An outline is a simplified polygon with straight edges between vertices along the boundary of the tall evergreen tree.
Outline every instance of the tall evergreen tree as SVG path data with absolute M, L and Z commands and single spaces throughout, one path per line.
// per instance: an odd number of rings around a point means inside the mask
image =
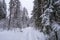
M 11 22 L 13 23 L 12 26 L 15 27 L 19 26 L 20 24 L 18 26 L 18 22 L 20 15 L 20 1 L 18 0 L 10 0 L 10 16 L 9 20 L 9 24 L 10 26 Z
M 35 24 L 37 27 L 38 28 L 42 28 L 41 19 L 40 17 L 43 13 L 43 6 L 44 0 L 35 0 L 34 3 L 33 13 L 33 17 L 35 20 Z
M 7 17 L 6 16 L 6 5 L 5 0 L 1 0 L 0 3 L 0 19 Z
M 59 7 L 60 6 L 60 1 L 59 0 L 36 0 L 34 2 L 33 16 L 35 20 L 35 24 L 37 28 L 39 27 L 39 29 L 43 30 L 43 32 L 47 34 L 50 35 L 49 37 L 50 37 L 49 40 L 59 40 L 59 38 L 58 38 L 58 34 L 56 30 L 57 30 L 57 27 L 55 28 L 55 26 L 54 27 L 51 25 L 55 22 L 59 25 L 60 23 L 59 22 L 60 22 L 60 11 L 59 10 L 60 10 L 60 7 Z M 54 34 L 51 34 L 53 32 Z M 51 35 L 53 35 L 51 36 Z M 53 37 L 54 36 L 54 37 Z M 51 39 L 52 38 L 52 39 Z
M 24 6 L 23 11 L 22 20 L 24 28 L 25 27 L 27 27 L 28 17 L 29 19 L 28 14 L 28 12 L 26 8 Z

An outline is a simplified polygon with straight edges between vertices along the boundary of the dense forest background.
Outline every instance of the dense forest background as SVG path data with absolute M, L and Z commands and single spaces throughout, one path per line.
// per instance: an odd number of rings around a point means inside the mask
M 0 28 L 9 30 L 15 28 L 23 29 L 24 28 L 29 27 L 33 27 L 41 32 L 42 32 L 49 37 L 47 40 L 60 40 L 59 36 L 60 38 L 60 0 L 34 0 L 33 4 L 34 2 L 34 6 L 31 14 L 32 16 L 30 19 L 28 15 L 28 10 L 24 7 L 25 8 L 21 8 L 22 6 L 21 7 L 21 2 L 18 0 L 10 0 L 9 5 L 9 16 L 6 10 L 7 9 L 6 5 L 5 0 L 1 0 L 0 3 Z M 7 17 L 7 15 L 8 15 L 8 16 Z

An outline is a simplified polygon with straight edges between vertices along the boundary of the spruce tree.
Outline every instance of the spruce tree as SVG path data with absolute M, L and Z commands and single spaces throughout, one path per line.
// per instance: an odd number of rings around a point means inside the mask
M 21 27 L 18 25 L 20 25 L 18 21 L 19 20 L 21 19 L 19 19 L 20 15 L 20 1 L 18 0 L 10 0 L 10 14 L 9 18 L 10 16 L 9 21 L 9 25 L 10 25 L 13 27 Z M 13 24 L 11 24 L 11 23 L 12 23 Z
M 24 6 L 23 11 L 22 19 L 23 27 L 27 27 L 28 17 L 29 19 L 28 14 L 28 12 L 26 8 Z
M 41 21 L 42 21 L 40 17 L 43 13 L 43 6 L 44 0 L 34 0 L 34 5 L 33 12 L 33 16 L 35 23 L 36 28 L 38 28 L 42 29 L 42 26 Z
M 0 1 L 0 19 L 6 18 L 6 13 L 7 15 L 6 10 L 6 5 L 5 0 L 1 0 L 3 1 Z

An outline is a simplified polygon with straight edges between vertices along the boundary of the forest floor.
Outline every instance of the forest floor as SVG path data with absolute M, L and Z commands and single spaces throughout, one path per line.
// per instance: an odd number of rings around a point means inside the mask
M 18 30 L 20 29 L 8 30 L 10 31 L 7 30 L 3 30 L 5 31 L 1 30 L 0 33 L 0 40 L 45 40 L 45 37 L 43 33 L 41 32 L 40 32 L 32 27 L 28 27 L 21 30 L 23 31 Z

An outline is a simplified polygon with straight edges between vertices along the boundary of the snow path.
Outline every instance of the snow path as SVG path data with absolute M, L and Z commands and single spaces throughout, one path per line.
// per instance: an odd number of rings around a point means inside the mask
M 23 32 L 15 31 L 16 32 L 12 31 L 5 31 L 7 30 L 0 32 L 0 40 L 45 40 L 45 37 L 43 33 L 36 30 L 31 27 L 30 27 L 23 29 Z

